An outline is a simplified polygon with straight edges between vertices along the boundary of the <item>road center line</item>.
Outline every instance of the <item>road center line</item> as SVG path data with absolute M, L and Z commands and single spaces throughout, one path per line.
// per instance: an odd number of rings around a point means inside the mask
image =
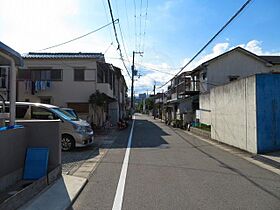
M 133 116 L 133 121 L 132 126 L 130 132 L 129 138 L 125 155 L 123 162 L 118 184 L 117 189 L 115 196 L 113 205 L 112 210 L 120 210 L 122 209 L 122 205 L 124 192 L 125 185 L 127 172 L 129 160 L 130 151 L 132 139 L 133 132 L 135 119 L 135 116 Z

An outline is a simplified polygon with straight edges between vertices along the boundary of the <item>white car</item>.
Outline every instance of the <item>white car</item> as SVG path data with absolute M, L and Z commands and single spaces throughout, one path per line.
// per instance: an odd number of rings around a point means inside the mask
M 90 125 L 85 121 L 78 119 L 67 112 L 63 110 L 59 107 L 47 104 L 36 103 L 24 102 L 16 102 L 16 119 L 25 120 L 30 120 L 34 119 L 43 120 L 61 119 L 61 142 L 63 151 L 67 151 L 72 149 L 76 147 L 82 147 L 90 145 L 94 143 L 94 133 Z

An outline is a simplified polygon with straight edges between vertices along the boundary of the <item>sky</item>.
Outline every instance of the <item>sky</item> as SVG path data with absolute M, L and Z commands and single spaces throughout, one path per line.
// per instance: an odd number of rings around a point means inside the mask
M 22 54 L 30 52 L 89 52 L 104 53 L 106 62 L 120 67 L 130 90 L 131 84 L 127 71 L 131 72 L 132 58 L 133 51 L 144 53 L 135 55 L 135 66 L 140 76 L 135 77 L 135 94 L 151 92 L 155 83 L 157 93 L 166 90 L 167 86 L 160 87 L 170 79 L 187 63 L 238 10 L 244 4 L 246 0 L 110 0 L 114 19 L 120 19 L 115 26 L 124 61 L 124 65 L 121 60 L 112 24 L 83 38 L 70 43 L 43 51 L 40 50 L 75 38 L 97 29 L 111 22 L 111 18 L 107 0 L 0 0 L 0 41 Z M 183 71 L 188 71 L 193 69 L 198 65 L 235 47 L 240 46 L 258 55 L 280 55 L 280 29 L 279 25 L 280 15 L 280 0 L 252 0 L 239 16 L 191 63 Z

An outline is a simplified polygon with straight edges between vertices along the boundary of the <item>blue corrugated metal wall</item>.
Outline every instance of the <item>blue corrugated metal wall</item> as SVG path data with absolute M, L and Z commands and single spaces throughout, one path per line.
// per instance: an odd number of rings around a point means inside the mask
M 260 74 L 256 76 L 256 86 L 257 120 L 257 145 L 258 153 L 280 150 L 280 74 Z

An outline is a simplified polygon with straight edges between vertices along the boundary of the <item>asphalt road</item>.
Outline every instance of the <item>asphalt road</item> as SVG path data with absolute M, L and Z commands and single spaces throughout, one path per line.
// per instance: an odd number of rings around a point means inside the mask
M 142 115 L 136 117 L 131 143 L 127 173 L 125 179 L 123 196 L 121 205 L 123 210 L 140 209 L 215 209 L 280 209 L 280 177 L 241 158 L 219 149 L 188 134 L 181 130 L 171 128 L 146 116 Z M 78 210 L 83 209 L 112 209 L 117 190 L 130 132 L 130 128 L 119 132 L 121 132 L 85 187 L 70 209 Z

